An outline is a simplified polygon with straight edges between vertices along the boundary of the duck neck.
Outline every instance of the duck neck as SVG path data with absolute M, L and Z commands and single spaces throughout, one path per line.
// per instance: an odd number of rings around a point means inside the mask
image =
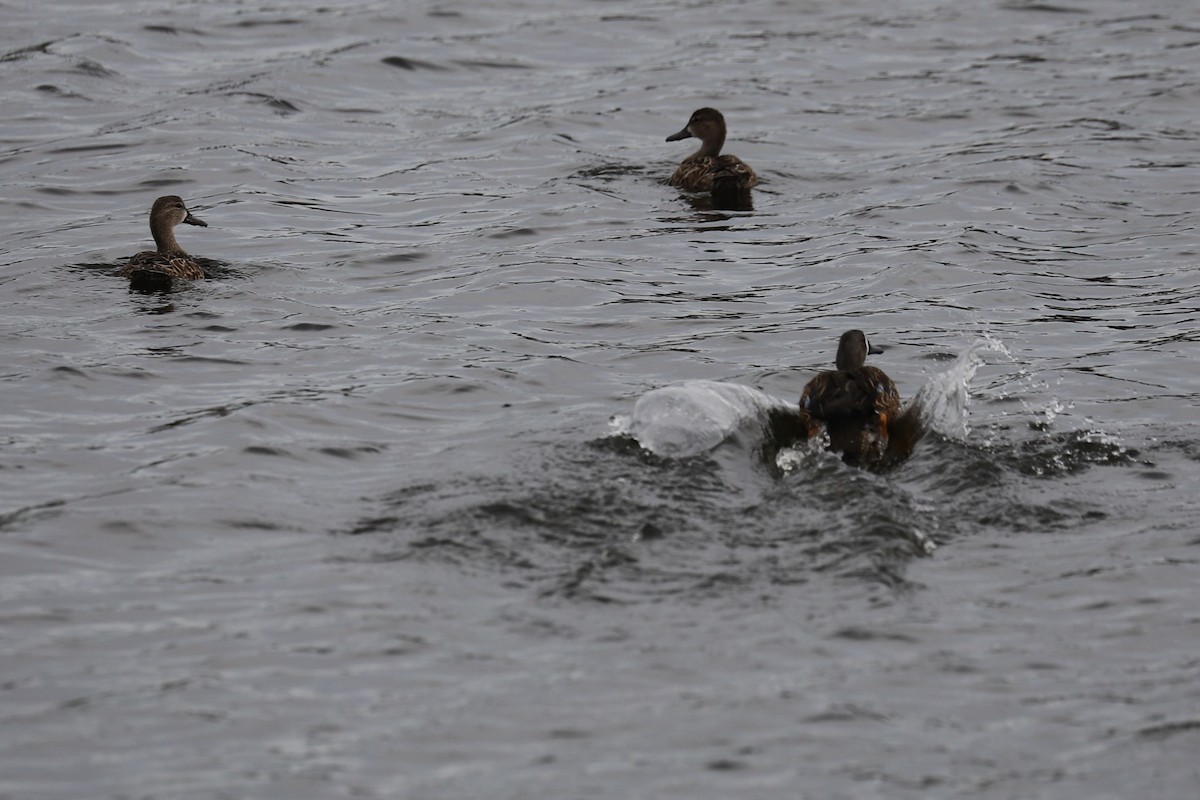
M 696 159 L 708 157 L 718 157 L 725 141 L 725 135 L 722 134 L 703 141 L 699 149 L 693 154 L 692 158 Z
M 168 253 L 174 255 L 187 255 L 186 251 L 179 245 L 175 237 L 173 227 L 167 226 L 157 226 L 152 228 L 152 233 L 158 253 Z

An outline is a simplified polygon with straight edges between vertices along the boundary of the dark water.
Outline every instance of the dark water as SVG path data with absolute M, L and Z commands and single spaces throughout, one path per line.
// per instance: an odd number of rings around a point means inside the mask
M 1200 370 L 1197 365 L 1200 17 L 1193 2 L 613 2 L 487 4 L 15 3 L 0 4 L 0 217 L 3 457 L 0 472 L 0 798 L 1194 798 L 1200 785 L 1200 569 Z M 936 428 L 903 466 L 877 474 L 814 453 L 770 453 L 751 402 L 692 455 L 654 455 L 629 436 L 638 397 L 688 380 L 723 380 L 790 403 L 850 326 L 866 329 L 905 397 L 924 391 Z M 662 141 L 703 104 L 725 111 L 733 151 L 761 173 L 752 213 L 717 213 L 665 185 L 686 144 Z M 170 294 L 134 295 L 113 273 L 123 257 L 148 246 L 147 210 L 156 195 L 178 193 L 210 227 L 180 230 L 182 244 L 208 260 L 213 279 Z

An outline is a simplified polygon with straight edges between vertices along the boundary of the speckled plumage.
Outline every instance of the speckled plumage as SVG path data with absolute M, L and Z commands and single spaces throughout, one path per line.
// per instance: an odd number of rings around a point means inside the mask
M 134 286 L 157 287 L 173 278 L 192 280 L 202 279 L 206 276 L 201 266 L 175 240 L 174 227 L 180 223 L 207 227 L 207 223 L 190 214 L 180 197 L 172 195 L 160 197 L 155 201 L 150 214 L 150 226 L 157 250 L 140 252 L 130 257 L 119 273 L 123 277 L 129 278 Z
M 894 382 L 879 368 L 864 365 L 867 355 L 882 352 L 871 348 L 864 333 L 859 330 L 849 330 L 841 336 L 836 359 L 836 370 L 822 372 L 807 383 L 799 399 L 799 414 L 811 437 L 826 433 L 829 437 L 831 450 L 841 452 L 847 461 L 861 461 L 881 458 L 889 449 L 889 425 L 900 418 L 900 397 Z
M 693 136 L 701 140 L 700 148 L 681 162 L 670 179 L 669 184 L 688 191 L 712 193 L 715 199 L 742 197 L 748 199 L 750 189 L 758 183 L 756 172 L 734 155 L 720 155 L 726 136 L 726 127 L 723 115 L 717 109 L 703 108 L 694 112 L 685 127 L 680 131 L 668 137 L 665 141 L 676 141 Z

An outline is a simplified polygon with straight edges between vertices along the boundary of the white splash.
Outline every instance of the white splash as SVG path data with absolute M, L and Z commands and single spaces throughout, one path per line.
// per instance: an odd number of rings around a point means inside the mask
M 998 353 L 1011 360 L 1011 353 L 1000 341 L 989 335 L 984 335 L 961 352 L 947 370 L 931 376 L 918 391 L 911 402 L 921 408 L 922 418 L 928 428 L 950 438 L 966 439 L 969 432 L 970 383 L 980 366 L 985 363 L 985 353 Z
M 642 447 L 660 456 L 680 458 L 701 454 L 715 448 L 749 421 L 761 418 L 772 409 L 795 409 L 795 403 L 781 400 L 749 386 L 706 380 L 695 380 L 651 390 L 639 398 L 631 415 L 616 415 L 609 421 L 613 435 L 632 435 Z M 947 370 L 931 376 L 910 401 L 919 407 L 925 425 L 945 436 L 963 439 L 967 438 L 970 383 L 989 352 L 1011 359 L 1009 350 L 997 339 L 985 334 L 961 352 Z M 781 468 L 790 472 L 804 463 L 826 455 L 817 442 L 796 448 L 785 448 L 779 455 Z
M 747 421 L 758 418 L 772 408 L 787 407 L 792 405 L 754 388 L 743 385 L 704 380 L 696 380 L 652 390 L 640 397 L 630 418 L 614 418 L 611 424 L 615 432 L 631 434 L 647 450 L 664 457 L 681 458 L 707 452 L 721 443 Z
M 1057 417 L 1066 412 L 1074 405 L 1070 403 L 1064 404 L 1057 397 L 1053 397 L 1049 402 L 1045 408 L 1041 410 L 1040 415 L 1042 417 L 1044 426 L 1047 428 L 1052 425 Z
M 828 451 L 828 437 L 825 433 L 819 438 L 806 440 L 789 447 L 781 448 L 776 455 L 775 462 L 777 467 L 784 473 L 789 473 L 813 469 L 825 459 L 833 459 L 840 460 L 838 456 Z

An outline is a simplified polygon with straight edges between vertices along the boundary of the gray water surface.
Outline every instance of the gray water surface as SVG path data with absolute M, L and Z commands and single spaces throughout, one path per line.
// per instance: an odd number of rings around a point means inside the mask
M 1191 0 L 821 2 L 211 3 L 26 2 L 0 4 L 0 342 L 0 797 L 7 798 L 781 798 L 1195 798 L 1200 784 L 1200 611 L 1200 370 L 1197 366 L 1200 14 Z M 689 381 L 720 381 L 792 402 L 852 326 L 886 349 L 871 361 L 936 411 L 937 424 L 906 464 L 877 474 L 818 453 L 778 454 L 750 416 L 708 450 L 676 459 L 644 450 L 627 427 L 639 397 Z M 665 184 L 693 143 L 663 141 L 705 104 L 726 113 L 731 151 L 760 172 L 752 212 L 719 212 Z M 150 245 L 146 212 L 157 195 L 178 193 L 209 226 L 178 231 L 212 278 L 167 294 L 134 294 L 115 273 L 123 258 Z

